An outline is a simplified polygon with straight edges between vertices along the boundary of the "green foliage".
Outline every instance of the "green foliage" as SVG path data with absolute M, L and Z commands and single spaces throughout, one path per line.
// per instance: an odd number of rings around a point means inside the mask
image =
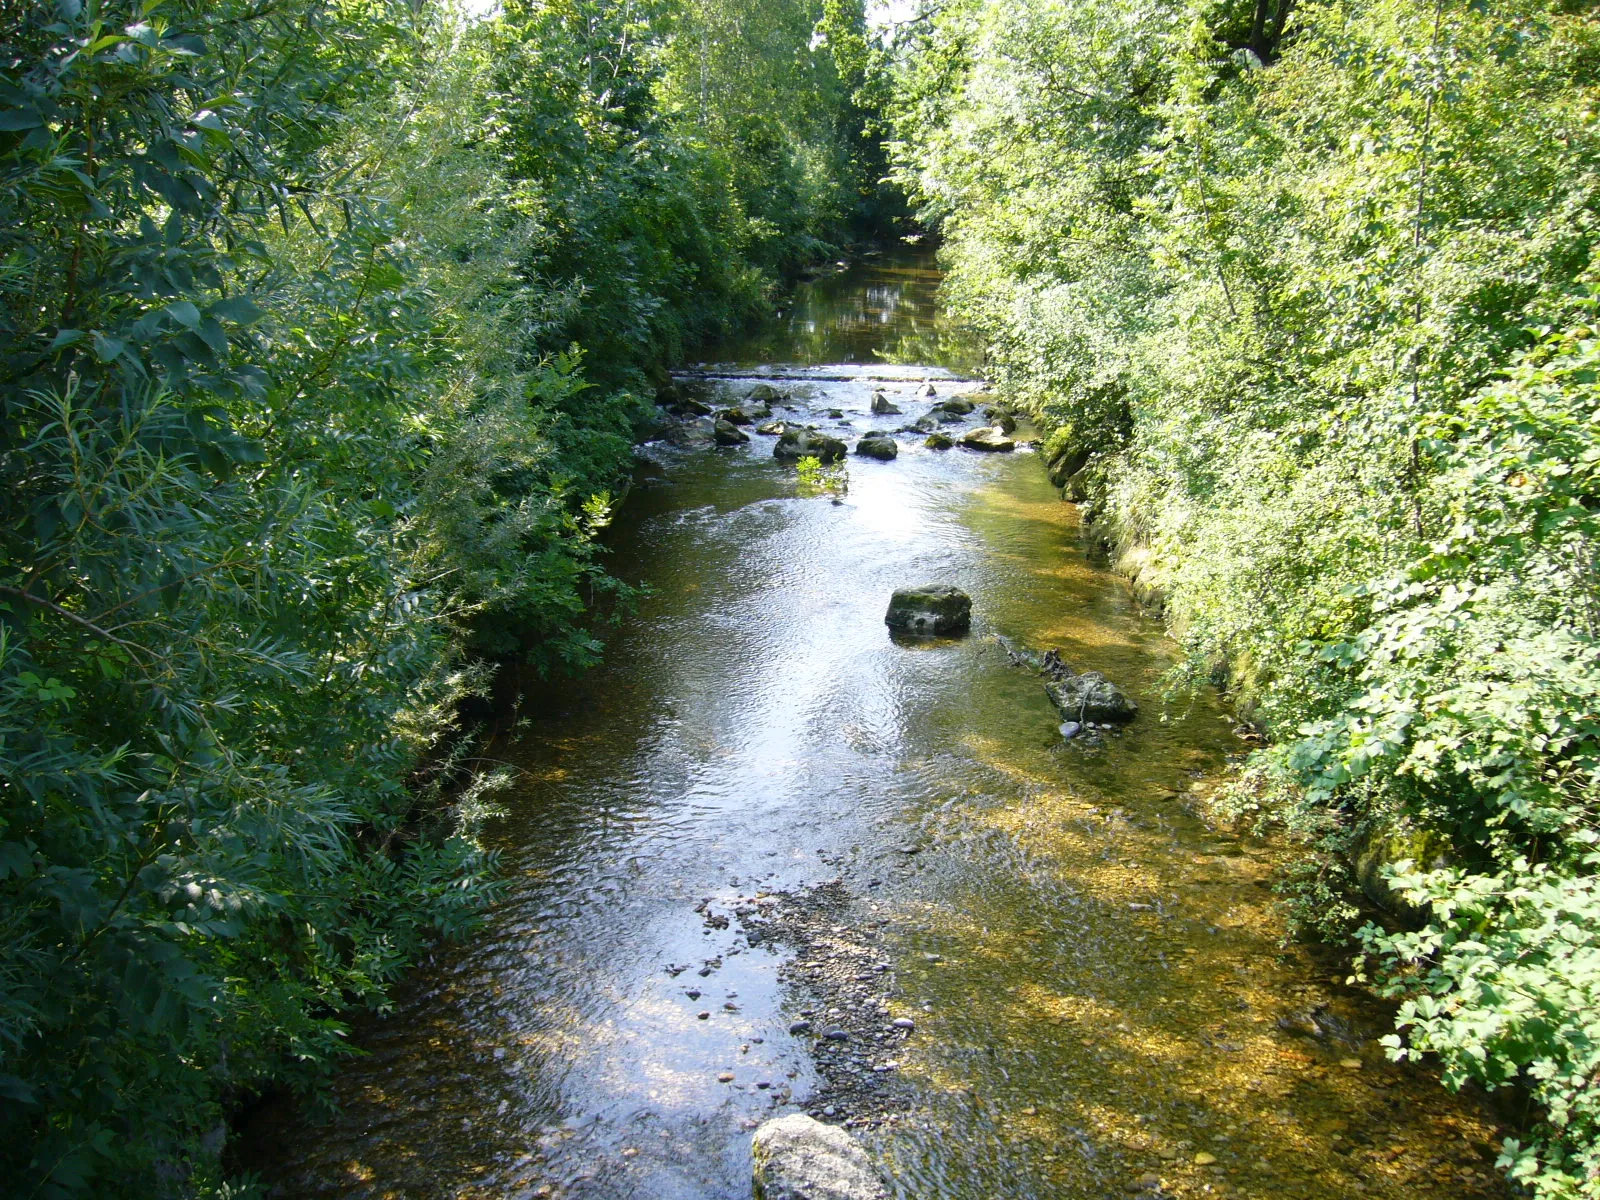
M 429 939 L 466 933 L 493 892 L 493 861 L 476 839 L 498 779 L 471 776 L 455 714 L 464 697 L 485 692 L 494 658 L 519 657 L 547 676 L 583 668 L 600 652 L 598 614 L 628 597 L 602 568 L 599 536 L 625 487 L 653 376 L 697 341 L 762 307 L 775 274 L 846 235 L 848 214 L 815 165 L 858 136 L 827 51 L 810 43 L 823 7 L 784 6 L 770 45 L 775 112 L 805 114 L 805 133 L 742 108 L 738 137 L 714 146 L 675 109 L 675 23 L 702 19 L 697 7 L 510 3 L 506 17 L 476 24 L 412 0 L 61 0 L 7 7 L 0 42 L 0 680 L 0 1169 L 20 1196 L 236 1194 L 217 1167 L 230 1106 L 267 1085 L 311 1086 L 344 1053 L 348 1012 L 385 1005 L 388 987 Z M 809 181 L 768 195 L 772 180 Z
M 1478 6 L 1454 0 L 1240 4 L 1217 0 L 1111 3 L 971 0 L 925 9 L 899 32 L 894 152 L 899 176 L 944 235 L 951 302 L 985 337 L 994 376 L 1049 426 L 1052 451 L 1087 451 L 1099 530 L 1120 547 L 1150 547 L 1192 683 L 1227 674 L 1235 701 L 1272 740 L 1233 793 L 1240 814 L 1289 827 L 1307 851 L 1289 886 L 1326 935 L 1354 925 L 1355 862 L 1374 846 L 1410 840 L 1442 845 L 1449 866 L 1403 870 L 1394 883 L 1427 918 L 1420 933 L 1361 932 L 1378 987 L 1405 1001 L 1396 1053 L 1439 1053 L 1452 1081 L 1529 1087 L 1546 1117 L 1526 1141 L 1509 1145 L 1504 1165 L 1542 1196 L 1599 1196 L 1594 1100 L 1593 837 L 1597 805 L 1595 567 L 1600 414 L 1588 279 L 1600 194 L 1600 36 L 1584 6 L 1549 0 Z

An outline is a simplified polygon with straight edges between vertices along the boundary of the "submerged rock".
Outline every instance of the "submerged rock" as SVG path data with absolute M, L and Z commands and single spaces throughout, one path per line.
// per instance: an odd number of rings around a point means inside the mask
M 774 420 L 762 424 L 757 427 L 755 432 L 762 435 L 777 436 L 783 434 L 793 427 L 790 423 L 783 420 Z
M 960 439 L 960 443 L 964 448 L 993 452 L 1008 452 L 1015 448 L 1016 443 L 1005 435 L 1001 429 L 990 427 L 984 427 L 969 432 Z
M 893 460 L 898 455 L 898 446 L 893 437 L 883 433 L 869 432 L 861 437 L 855 448 L 855 453 L 860 456 L 870 457 L 883 461 Z
M 976 407 L 972 401 L 959 396 L 948 398 L 936 407 L 937 410 L 960 416 L 970 415 Z
M 947 585 L 930 584 L 921 587 L 900 589 L 893 594 L 885 618 L 886 624 L 894 629 L 917 634 L 941 634 L 964 632 L 970 625 L 971 599 L 965 592 Z
M 783 433 L 774 447 L 774 457 L 786 459 L 798 459 L 804 457 L 815 457 L 824 462 L 838 461 L 844 457 L 847 451 L 846 444 L 839 439 L 813 430 L 790 428 Z
M 844 413 L 842 409 L 836 408 L 831 408 L 826 411 L 826 415 L 829 419 L 840 420 L 844 419 Z
M 903 411 L 890 401 L 884 392 L 878 391 L 873 393 L 871 405 L 871 412 L 877 415 L 898 414 Z
M 758 1200 L 884 1200 L 886 1193 L 863 1148 L 849 1133 L 798 1112 L 765 1122 L 756 1130 L 752 1143 L 754 1197 Z
M 746 396 L 747 401 L 753 404 L 766 404 L 787 399 L 787 394 L 766 383 L 757 383 Z
M 1107 680 L 1101 672 L 1091 671 L 1076 675 L 1067 668 L 1046 686 L 1047 693 L 1062 715 L 1070 724 L 1090 721 L 1108 723 L 1125 723 L 1134 719 L 1139 707 L 1119 688 Z
M 737 425 L 726 419 L 719 419 L 714 425 L 713 436 L 718 445 L 731 446 L 741 445 L 750 441 L 749 436 L 740 429 Z
M 937 418 L 931 415 L 926 415 L 912 423 L 911 429 L 919 432 L 928 433 L 933 433 L 937 428 L 938 423 Z

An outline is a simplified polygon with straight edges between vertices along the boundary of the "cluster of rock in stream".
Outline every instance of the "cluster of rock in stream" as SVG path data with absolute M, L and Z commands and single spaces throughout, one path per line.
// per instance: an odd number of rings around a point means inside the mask
M 914 420 L 894 428 L 872 428 L 858 434 L 853 450 L 845 439 L 851 422 L 842 409 L 829 407 L 820 414 L 842 426 L 831 433 L 806 417 L 816 417 L 793 391 L 784 391 L 766 382 L 756 382 L 735 405 L 718 407 L 706 402 L 702 381 L 684 380 L 660 388 L 656 401 L 669 415 L 682 419 L 690 430 L 708 434 L 715 444 L 731 448 L 750 443 L 752 435 L 774 437 L 773 457 L 790 462 L 812 456 L 824 463 L 838 462 L 852 452 L 859 457 L 891 462 L 900 452 L 900 436 L 920 437 L 928 450 L 946 450 L 957 446 L 981 452 L 1008 452 L 1033 442 L 1013 438 L 1018 426 L 1015 413 L 1005 405 L 989 405 L 982 410 L 983 425 L 947 433 L 943 427 L 965 425 L 979 409 L 976 402 L 963 393 L 940 399 L 936 385 L 929 383 L 920 390 L 929 408 Z M 869 412 L 874 416 L 905 415 L 905 411 L 880 388 L 873 393 Z M 775 408 L 796 416 L 775 417 Z M 981 395 L 988 385 L 979 385 L 973 390 Z

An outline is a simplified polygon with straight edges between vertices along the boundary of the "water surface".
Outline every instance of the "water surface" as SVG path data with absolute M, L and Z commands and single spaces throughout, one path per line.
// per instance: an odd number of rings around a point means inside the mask
M 845 494 L 808 493 L 763 437 L 729 451 L 683 433 L 651 445 L 613 546 L 612 569 L 649 590 L 597 671 L 531 699 L 521 723 L 484 752 L 514 764 L 519 781 L 491 835 L 510 880 L 505 898 L 472 944 L 438 953 L 398 994 L 394 1013 L 357 1031 L 364 1054 L 337 1079 L 332 1119 L 271 1112 L 250 1133 L 253 1152 L 282 1195 L 439 1198 L 564 1196 L 611 1200 L 748 1200 L 750 1128 L 773 1113 L 806 1107 L 817 1082 L 807 1041 L 787 1034 L 798 1001 L 777 978 L 786 951 L 706 920 L 763 895 L 840 879 L 856 898 L 854 919 L 877 925 L 897 1014 L 914 1015 L 918 1030 L 895 1057 L 910 1106 L 864 1138 L 903 1198 L 1175 1196 L 1440 1197 L 1492 1194 L 1489 1116 L 1421 1075 L 1386 1066 L 1374 1043 L 1386 1018 L 1333 978 L 1338 962 L 1281 946 L 1268 883 L 1275 851 L 1212 831 L 1192 811 L 1240 747 L 1214 698 L 1163 704 L 1171 646 L 1122 585 L 1084 557 L 1074 507 L 1059 500 L 1032 453 L 933 452 L 908 434 L 894 463 L 850 459 Z M 756 374 L 780 380 L 797 415 L 846 435 L 914 418 L 961 383 L 959 337 L 937 313 L 929 261 L 887 259 L 816 283 L 778 324 L 713 355 L 718 395 L 743 397 Z M 1064 743 L 1039 680 L 1012 665 L 995 634 L 1106 672 L 1143 706 L 1139 720 L 1099 746 Z M 972 593 L 976 624 L 965 639 L 898 644 L 882 624 L 891 590 L 922 581 L 951 581 Z M 906 416 L 875 420 L 866 409 L 881 386 Z M 907 367 L 908 346 L 935 363 Z

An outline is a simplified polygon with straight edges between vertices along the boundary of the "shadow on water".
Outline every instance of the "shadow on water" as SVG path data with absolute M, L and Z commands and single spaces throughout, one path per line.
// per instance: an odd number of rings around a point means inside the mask
M 363 1054 L 340 1073 L 324 1120 L 283 1108 L 264 1113 L 245 1137 L 247 1156 L 283 1196 L 747 1200 L 749 1130 L 772 1113 L 807 1107 L 819 1085 L 809 1043 L 788 1033 L 797 1002 L 778 979 L 784 954 L 749 934 L 739 916 L 763 896 L 838 878 L 855 898 L 850 919 L 880 928 L 894 1015 L 914 1016 L 917 1030 L 895 1053 L 908 1104 L 862 1134 L 903 1198 L 1090 1197 L 1451 1197 L 1498 1194 L 1484 1154 L 1495 1129 L 1486 1110 L 1384 1062 L 1374 1043 L 1386 1015 L 1331 978 L 1338 964 L 1280 944 L 1270 890 L 1275 850 L 1209 830 L 1194 811 L 1238 747 L 1212 697 L 1168 713 L 1161 695 L 1171 647 L 1119 582 L 1084 559 L 1074 510 L 1051 491 L 1033 454 L 937 453 L 904 435 L 894 462 L 849 459 L 846 496 L 803 496 L 765 437 L 731 450 L 712 449 L 702 428 L 648 447 L 658 473 L 632 496 L 613 550 L 613 570 L 650 590 L 596 672 L 549 687 L 512 734 L 484 752 L 516 764 L 519 782 L 492 834 L 509 879 L 505 897 L 472 944 L 440 950 L 397 994 L 393 1012 L 356 1030 Z M 930 263 L 890 260 L 819 282 L 784 324 L 717 354 L 727 363 L 880 363 L 918 341 L 944 367 Z M 1142 705 L 1140 719 L 1096 744 L 1064 743 L 1039 680 L 1012 666 L 994 633 L 1106 672 Z M 784 383 L 793 415 L 849 434 L 871 428 L 870 391 L 880 385 L 911 421 L 964 382 L 913 369 L 886 381 L 821 377 Z M 974 596 L 973 634 L 911 647 L 890 640 L 882 616 L 893 587 L 932 580 L 958 582 Z M 738 399 L 753 383 L 732 377 L 711 385 Z

